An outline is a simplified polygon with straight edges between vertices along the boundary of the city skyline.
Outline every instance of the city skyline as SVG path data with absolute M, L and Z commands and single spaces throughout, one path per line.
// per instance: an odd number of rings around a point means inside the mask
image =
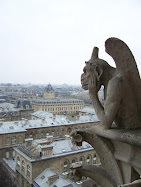
M 95 45 L 100 48 L 100 57 L 110 63 L 110 65 L 115 66 L 115 64 L 109 55 L 105 51 L 104 44 L 106 39 L 110 37 L 117 37 L 124 41 L 130 48 L 135 58 L 140 72 L 141 72 L 140 39 L 141 28 L 138 21 L 141 16 L 141 2 L 137 0 L 114 1 L 110 0 L 106 1 L 102 0 L 98 1 L 93 0 L 85 1 L 86 0 L 80 1 L 66 1 L 62 0 L 58 1 L 47 1 L 43 0 L 42 2 L 37 0 L 31 1 L 26 0 L 22 1 L 12 0 L 14 1 L 0 1 L 0 8 L 0 58 L 1 63 L 0 78 L 0 83 L 41 84 L 48 84 L 49 82 L 53 85 L 58 84 L 80 85 L 80 78 L 85 62 L 90 59 L 92 50 Z

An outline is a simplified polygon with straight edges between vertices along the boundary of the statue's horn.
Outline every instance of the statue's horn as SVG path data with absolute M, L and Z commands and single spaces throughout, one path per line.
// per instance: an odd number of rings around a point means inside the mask
M 98 47 L 94 47 L 91 58 L 94 59 L 98 59 L 98 55 L 99 49 Z

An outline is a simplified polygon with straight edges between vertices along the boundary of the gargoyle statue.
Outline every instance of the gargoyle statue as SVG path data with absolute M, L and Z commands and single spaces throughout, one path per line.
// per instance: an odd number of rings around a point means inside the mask
M 89 91 L 90 97 L 97 115 L 103 128 L 108 129 L 112 127 L 113 122 L 115 122 L 117 128 L 130 129 L 136 129 L 141 128 L 141 82 L 139 74 L 134 57 L 133 57 L 132 53 L 128 47 L 124 42 L 119 39 L 115 38 L 110 38 L 106 40 L 105 45 L 106 52 L 113 58 L 116 64 L 116 68 L 111 67 L 107 62 L 103 60 L 98 58 L 98 49 L 96 46 L 94 49 L 90 60 L 84 63 L 86 63 L 84 68 L 84 72 L 81 76 L 81 80 L 82 88 Z M 104 108 L 101 104 L 98 98 L 98 92 L 102 84 L 104 87 Z

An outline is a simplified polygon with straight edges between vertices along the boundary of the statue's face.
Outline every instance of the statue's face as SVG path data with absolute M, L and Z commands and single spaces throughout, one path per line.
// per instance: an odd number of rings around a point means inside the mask
M 95 90 L 99 90 L 100 88 L 100 83 L 101 82 L 97 81 L 97 79 L 96 65 L 93 65 L 95 64 L 91 62 L 91 60 L 87 62 L 85 62 L 86 64 L 83 70 L 84 73 L 81 75 L 81 83 L 82 87 L 84 90 L 88 90 L 89 86 L 92 86 L 93 83 L 93 86 L 97 89 Z
M 88 84 L 87 77 L 85 73 L 82 73 L 81 78 L 81 83 L 82 87 L 84 90 L 88 90 Z
M 91 83 L 92 77 L 94 77 L 94 68 L 93 70 L 94 66 L 93 66 L 91 61 L 87 61 L 89 62 L 85 62 L 86 64 L 83 70 L 84 73 L 81 75 L 81 81 L 82 87 L 84 90 L 88 90 L 89 85 L 90 81 Z

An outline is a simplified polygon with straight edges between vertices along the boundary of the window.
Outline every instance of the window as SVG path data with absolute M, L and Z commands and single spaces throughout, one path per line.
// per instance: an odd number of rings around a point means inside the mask
M 27 165 L 27 176 L 30 177 L 31 169 L 30 171 L 30 167 L 31 166 Z
M 52 130 L 52 136 L 54 136 L 54 130 Z
M 62 136 L 64 136 L 64 129 L 62 129 Z
M 26 162 L 22 161 L 22 170 L 24 173 L 25 169 L 25 163 Z
M 11 138 L 11 142 L 12 146 L 14 144 L 16 144 L 16 137 L 15 136 Z
M 18 155 L 17 160 L 17 166 L 20 167 L 20 159 Z
M 13 159 L 15 156 L 15 151 L 13 151 L 12 153 Z
M 9 151 L 6 151 L 6 158 L 9 158 Z
M 81 157 L 80 158 L 81 165 L 83 163 L 84 159 L 85 158 Z
M 87 156 L 87 164 L 90 164 L 90 156 Z
M 47 131 L 46 134 L 46 136 L 49 136 L 49 131 Z
M 36 136 L 36 138 L 37 140 L 39 135 L 37 131 Z
M 26 105 L 26 109 L 29 109 L 29 105 Z
M 74 160 L 73 158 L 72 163 L 75 163 L 75 159 Z
M 67 134 L 70 135 L 72 131 L 72 129 L 70 128 L 67 129 Z
M 64 163 L 64 172 L 68 171 L 67 170 L 68 164 L 66 160 Z
M 41 134 L 41 138 L 45 137 L 44 136 L 44 132 L 42 130 Z
M 57 136 L 59 136 L 59 129 L 57 129 Z
M 93 164 L 96 164 L 96 154 L 94 154 L 93 160 Z

